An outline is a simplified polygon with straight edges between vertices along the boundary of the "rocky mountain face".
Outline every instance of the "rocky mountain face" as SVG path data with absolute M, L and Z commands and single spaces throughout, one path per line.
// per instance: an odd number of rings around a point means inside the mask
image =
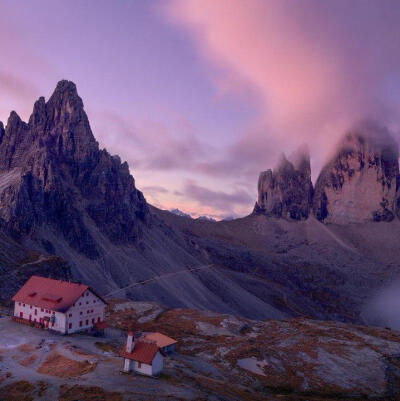
M 255 205 L 254 213 L 277 217 L 281 217 L 294 220 L 300 220 L 305 219 L 309 216 L 313 190 L 312 186 L 310 160 L 308 152 L 302 152 L 295 162 L 288 161 L 284 155 L 278 166 L 274 171 L 270 170 L 265 171 L 260 174 L 258 182 L 258 199 Z
M 319 220 L 327 223 L 342 224 L 359 223 L 369 221 L 392 221 L 398 213 L 400 217 L 399 184 L 399 159 L 398 145 L 391 137 L 387 130 L 370 123 L 364 123 L 359 128 L 346 134 L 333 157 L 320 173 L 313 190 L 311 182 L 311 173 L 309 159 L 304 158 L 302 164 L 296 168 L 284 158 L 274 173 L 270 170 L 261 173 L 258 183 L 258 200 L 255 207 L 254 212 L 260 214 L 297 220 L 307 218 L 310 212 Z
M 36 103 L 28 123 L 24 123 L 14 111 L 10 115 L 5 130 L 0 130 L 0 204 L 0 217 L 5 221 L 8 228 L 21 234 L 31 234 L 40 227 L 47 225 L 52 227 L 64 237 L 70 246 L 89 257 L 94 258 L 99 256 L 99 249 L 88 227 L 87 216 L 111 242 L 118 244 L 130 243 L 138 240 L 141 234 L 140 224 L 148 222 L 149 216 L 148 208 L 142 193 L 135 188 L 134 180 L 130 174 L 127 163 L 121 163 L 119 157 L 110 155 L 107 151 L 100 149 L 91 131 L 88 119 L 74 84 L 68 81 L 60 81 L 47 103 L 42 96 Z M 54 247 L 50 239 L 42 238 L 43 245 L 48 252 L 54 252 Z
M 323 169 L 316 182 L 313 206 L 314 213 L 317 218 L 326 222 L 343 224 L 350 223 L 357 223 L 367 221 L 392 221 L 396 214 L 396 191 L 399 174 L 398 149 L 397 145 L 389 135 L 387 131 L 373 127 L 366 127 L 361 132 L 355 131 L 346 135 L 339 149 L 333 158 Z
M 93 135 L 82 102 L 73 83 L 62 80 L 47 102 L 41 97 L 35 104 L 32 115 L 26 124 L 12 111 L 5 128 L 0 124 L 0 275 L 2 300 L 8 300 L 20 283 L 31 273 L 69 277 L 93 286 L 102 295 L 157 302 L 168 306 L 210 310 L 253 318 L 282 318 L 300 316 L 356 322 L 363 321 L 362 307 L 370 299 L 371 291 L 391 280 L 400 271 L 397 242 L 400 232 L 400 221 L 394 218 L 390 230 L 378 224 L 363 223 L 359 226 L 326 226 L 310 216 L 313 191 L 310 176 L 310 159 L 304 152 L 295 160 L 285 160 L 260 183 L 261 191 L 255 214 L 242 219 L 220 222 L 184 218 L 148 205 L 130 173 L 128 165 L 100 148 Z M 353 184 L 353 174 L 371 184 L 370 173 L 365 174 L 367 160 L 376 177 L 381 177 L 379 187 L 389 203 L 395 189 L 391 176 L 398 168 L 388 149 L 382 148 L 378 153 L 352 151 L 352 157 L 363 159 L 346 180 Z M 333 216 L 330 187 L 322 185 L 328 211 Z M 284 218 L 266 220 L 263 214 Z M 385 207 L 394 214 L 393 206 Z
M 268 298 L 259 297 L 253 293 L 255 286 L 261 294 L 262 283 L 242 287 L 243 277 L 229 276 L 213 263 L 204 244 L 175 226 L 166 224 L 146 202 L 129 171 L 128 165 L 100 148 L 93 135 L 80 97 L 74 84 L 68 81 L 61 81 L 47 102 L 42 97 L 35 103 L 32 115 L 27 123 L 22 121 L 16 113 L 12 112 L 5 127 L 0 130 L 0 230 L 6 237 L 10 233 L 24 251 L 35 251 L 39 260 L 46 260 L 51 255 L 58 255 L 61 264 L 67 263 L 74 280 L 89 284 L 102 294 L 157 301 L 169 306 L 208 309 L 258 318 L 272 316 L 279 318 L 288 314 L 271 305 Z M 15 262 L 15 270 L 29 271 L 22 259 Z M 14 287 L 10 286 L 4 295 L 5 299 L 13 295 Z M 13 280 L 12 272 L 7 270 L 4 276 L 6 280 Z M 210 227 L 217 223 L 192 220 Z M 148 281 L 144 286 L 134 285 L 140 281 Z M 42 269 L 43 274 L 50 274 L 49 269 Z M 41 265 L 30 264 L 29 270 Z

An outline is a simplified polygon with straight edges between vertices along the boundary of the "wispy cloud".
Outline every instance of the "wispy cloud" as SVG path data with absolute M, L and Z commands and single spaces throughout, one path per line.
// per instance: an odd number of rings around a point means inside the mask
M 400 93 L 396 88 L 400 83 L 400 49 L 396 44 L 399 33 L 400 6 L 398 2 L 389 0 L 381 2 L 349 1 L 324 1 L 304 0 L 300 5 L 295 1 L 272 0 L 267 2 L 260 0 L 239 1 L 221 0 L 171 0 L 164 9 L 168 20 L 182 27 L 192 35 L 205 61 L 220 68 L 221 73 L 215 77 L 224 91 L 236 95 L 240 92 L 254 94 L 254 101 L 259 111 L 258 120 L 251 123 L 247 130 L 218 165 L 222 171 L 234 161 L 258 165 L 263 162 L 270 165 L 282 151 L 291 151 L 304 142 L 309 143 L 317 169 L 341 134 L 355 122 L 366 117 L 383 119 L 385 123 L 398 117 L 400 113 L 392 105 L 400 103 Z
M 169 192 L 169 190 L 161 186 L 146 186 L 141 189 L 147 193 L 156 194 L 164 194 Z
M 220 211 L 224 211 L 228 214 L 232 214 L 236 206 L 246 206 L 253 201 L 248 192 L 243 190 L 236 190 L 230 193 L 219 191 L 211 190 L 203 186 L 199 185 L 195 182 L 189 179 L 184 186 L 184 193 L 185 197 L 196 201 L 203 206 L 208 206 Z
M 0 89 L 5 96 L 12 96 L 20 100 L 24 100 L 26 97 L 31 98 L 36 96 L 38 92 L 37 88 L 30 82 L 19 78 L 7 72 L 0 71 Z

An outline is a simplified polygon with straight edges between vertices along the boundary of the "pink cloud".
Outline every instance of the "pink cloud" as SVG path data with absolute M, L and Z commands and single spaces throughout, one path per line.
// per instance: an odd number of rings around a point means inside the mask
M 265 160 L 267 168 L 282 150 L 289 152 L 302 143 L 308 142 L 317 165 L 324 159 L 343 132 L 357 120 L 368 117 L 388 120 L 392 99 L 385 91 L 385 85 L 392 87 L 399 83 L 400 53 L 395 37 L 400 34 L 398 22 L 400 8 L 396 2 L 334 1 L 330 2 L 310 1 L 299 2 L 284 0 L 270 1 L 254 0 L 244 1 L 218 0 L 171 0 L 165 10 L 168 20 L 179 25 L 191 33 L 206 61 L 220 67 L 221 73 L 217 75 L 218 89 L 236 92 L 247 86 L 248 91 L 256 94 L 253 100 L 259 110 L 258 120 L 249 123 L 249 129 L 230 151 L 251 162 Z

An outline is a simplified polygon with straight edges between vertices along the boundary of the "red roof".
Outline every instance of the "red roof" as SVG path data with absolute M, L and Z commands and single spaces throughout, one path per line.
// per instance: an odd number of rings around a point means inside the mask
M 133 351 L 130 353 L 126 352 L 126 346 L 121 350 L 120 355 L 121 357 L 133 360 L 147 364 L 151 364 L 158 351 L 158 348 L 156 344 L 137 341 L 135 341 Z
M 36 276 L 31 276 L 30 278 L 12 298 L 13 302 L 20 302 L 54 311 L 64 312 L 69 309 L 82 294 L 88 289 L 101 299 L 105 304 L 106 302 L 94 292 L 91 288 L 86 285 L 57 280 Z
M 151 332 L 147 333 L 143 333 L 143 337 L 148 340 L 153 341 L 154 341 L 159 348 L 163 348 L 177 343 L 177 341 L 161 333 L 157 332 Z

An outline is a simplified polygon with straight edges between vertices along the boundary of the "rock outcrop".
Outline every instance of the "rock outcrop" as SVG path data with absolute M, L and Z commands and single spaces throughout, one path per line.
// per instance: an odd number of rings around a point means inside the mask
M 289 161 L 284 155 L 275 171 L 269 170 L 260 173 L 258 184 L 258 199 L 255 205 L 254 213 L 259 214 L 264 214 L 268 216 L 281 217 L 288 219 L 297 220 L 307 219 L 310 212 L 313 189 L 311 179 L 311 175 L 310 160 L 308 151 L 302 150 L 296 155 L 294 162 Z
M 339 224 L 358 223 L 368 221 L 390 221 L 394 219 L 396 212 L 396 190 L 399 173 L 398 148 L 386 129 L 379 128 L 371 124 L 365 124 L 360 128 L 347 134 L 343 140 L 338 150 L 332 159 L 322 170 L 316 182 L 313 203 L 313 210 L 316 217 L 322 221 Z
M 105 150 L 100 150 L 91 130 L 81 99 L 78 95 L 75 84 L 68 81 L 60 81 L 47 103 L 43 97 L 37 100 L 28 123 L 23 122 L 15 111 L 10 114 L 5 131 L 0 128 L 0 216 L 10 229 L 21 234 L 32 234 L 44 226 L 50 227 L 65 238 L 71 247 L 91 258 L 95 258 L 99 255 L 97 243 L 93 240 L 90 226 L 95 225 L 113 244 L 134 243 L 140 236 L 140 225 L 148 220 L 149 214 L 147 204 L 141 192 L 136 189 L 134 180 L 129 171 L 127 163 L 121 163 L 119 156 L 112 156 Z M 50 239 L 44 241 L 47 251 L 53 251 Z

